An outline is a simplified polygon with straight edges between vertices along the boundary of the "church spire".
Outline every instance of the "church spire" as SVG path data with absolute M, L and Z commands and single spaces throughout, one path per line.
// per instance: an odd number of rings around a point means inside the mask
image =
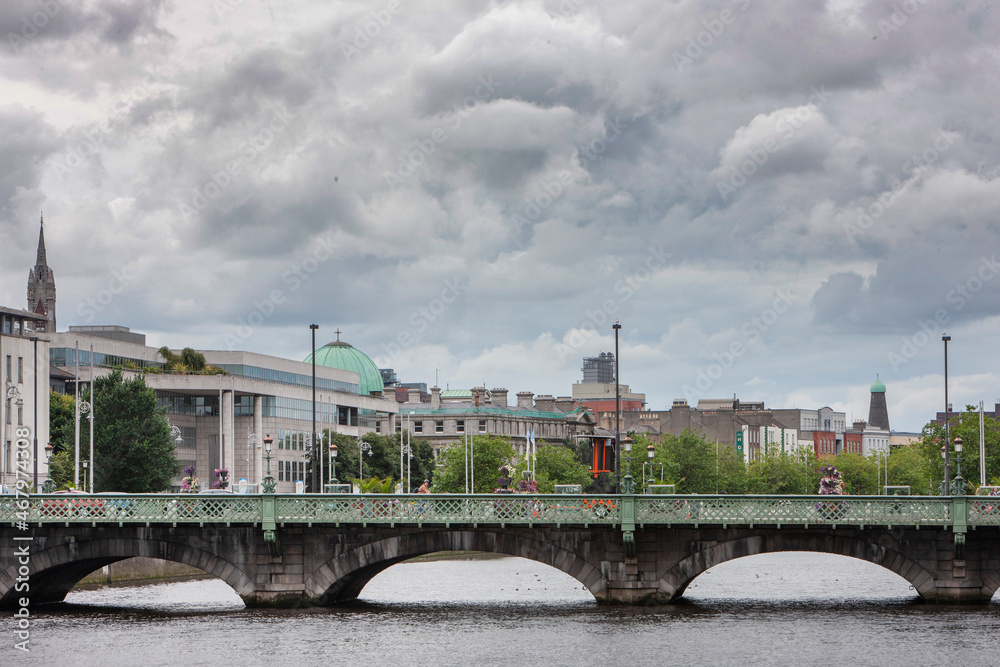
M 47 266 L 46 253 L 44 239 L 44 217 L 42 213 L 40 223 L 39 239 L 38 244 L 36 262 L 36 266 Z

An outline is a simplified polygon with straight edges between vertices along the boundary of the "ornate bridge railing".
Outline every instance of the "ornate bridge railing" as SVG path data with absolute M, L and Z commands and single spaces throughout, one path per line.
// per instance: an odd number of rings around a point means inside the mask
M 26 497 L 0 496 L 0 524 L 87 524 L 218 523 L 262 524 L 265 528 L 285 524 L 481 524 L 614 525 L 629 529 L 646 525 L 795 526 L 939 526 L 964 531 L 966 526 L 1000 526 L 1000 501 L 973 497 L 867 496 L 653 495 L 622 496 L 606 495 L 410 495 L 291 494 L 287 495 L 191 494 L 149 494 L 129 495 L 39 494 Z

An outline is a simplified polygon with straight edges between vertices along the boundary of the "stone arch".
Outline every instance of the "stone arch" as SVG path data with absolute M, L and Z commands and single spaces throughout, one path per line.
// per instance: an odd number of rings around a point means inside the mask
M 536 532 L 478 528 L 469 529 L 426 528 L 418 533 L 402 534 L 362 543 L 340 553 L 318 567 L 305 578 L 305 593 L 315 604 L 328 605 L 356 599 L 368 582 L 384 570 L 407 559 L 440 551 L 476 551 L 502 554 L 524 558 L 548 565 L 565 573 L 577 580 L 599 600 L 603 598 L 607 580 L 599 562 L 595 564 L 579 553 L 546 540 L 545 536 Z
M 32 605 L 62 601 L 70 590 L 84 577 L 103 566 L 133 557 L 157 558 L 196 567 L 224 581 L 242 597 L 254 593 L 254 582 L 242 569 L 204 547 L 192 546 L 180 536 L 175 540 L 165 540 L 163 534 L 114 538 L 101 536 L 92 538 L 81 536 L 71 541 L 61 540 L 41 548 L 36 544 L 31 553 L 31 565 L 29 597 Z M 15 606 L 15 601 L 25 593 L 16 591 L 14 584 L 18 575 L 18 566 L 16 562 L 0 573 L 0 608 Z
M 742 557 L 770 553 L 795 551 L 822 553 L 845 556 L 869 562 L 884 568 L 900 576 L 911 584 L 921 596 L 933 595 L 936 587 L 933 575 L 917 562 L 894 549 L 876 542 L 832 534 L 825 535 L 788 533 L 777 533 L 766 535 L 746 535 L 712 545 L 680 560 L 666 571 L 657 583 L 662 596 L 671 601 L 681 597 L 694 579 L 713 566 Z

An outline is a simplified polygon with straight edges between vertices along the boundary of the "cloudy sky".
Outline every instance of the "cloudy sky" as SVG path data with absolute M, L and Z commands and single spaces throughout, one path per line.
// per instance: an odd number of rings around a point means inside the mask
M 26 271 L 34 262 L 39 212 L 45 213 L 48 256 L 57 278 L 59 326 L 117 323 L 148 334 L 150 344 L 254 351 L 300 359 L 310 351 L 309 323 L 319 323 L 321 343 L 334 339 L 334 330 L 405 380 L 461 387 L 480 384 L 568 396 L 585 356 L 614 349 L 612 321 L 621 320 L 621 377 L 659 410 L 674 400 L 739 396 L 775 407 L 835 407 L 863 419 L 876 373 L 885 383 L 893 428 L 917 431 L 944 402 L 942 329 L 948 329 L 952 402 L 957 406 L 1000 398 L 998 379 L 1000 155 L 1000 8 L 988 1 L 872 0 L 693 0 L 464 2 L 252 0 L 3 0 L 0 14 L 0 304 L 24 308 Z

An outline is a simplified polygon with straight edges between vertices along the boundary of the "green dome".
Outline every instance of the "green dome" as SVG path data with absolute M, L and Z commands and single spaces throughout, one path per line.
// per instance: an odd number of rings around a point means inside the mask
M 384 392 L 384 385 L 379 370 L 373 361 L 364 353 L 345 342 L 337 341 L 326 344 L 316 352 L 316 363 L 323 366 L 356 372 L 359 377 L 359 395 L 368 395 L 372 392 Z M 311 363 L 314 355 L 310 354 L 305 359 L 305 363 Z
M 886 386 L 878 379 L 872 384 L 870 389 L 871 393 L 886 393 Z

